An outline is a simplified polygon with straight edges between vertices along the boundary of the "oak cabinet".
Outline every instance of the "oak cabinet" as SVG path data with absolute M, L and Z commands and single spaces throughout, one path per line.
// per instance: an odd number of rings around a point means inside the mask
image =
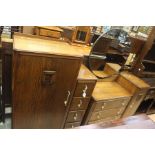
M 13 128 L 63 128 L 66 117 L 72 96 L 76 85 L 76 81 L 78 74 L 81 62 L 81 57 L 68 56 L 49 53 L 48 54 L 43 52 L 37 53 L 38 52 L 25 51 L 25 48 L 19 50 L 18 41 L 18 39 L 15 39 L 14 42 L 16 46 L 14 46 L 13 67 L 12 96 L 13 94 Z M 41 44 L 37 39 L 36 44 Z M 32 38 L 32 42 L 34 43 L 35 38 Z M 21 43 L 26 44 L 26 40 Z M 45 42 L 47 40 L 39 40 Z M 24 47 L 28 45 L 23 45 Z

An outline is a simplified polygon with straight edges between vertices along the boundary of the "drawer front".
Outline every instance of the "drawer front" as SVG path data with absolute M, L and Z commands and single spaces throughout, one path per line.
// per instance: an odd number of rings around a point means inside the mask
M 86 110 L 89 102 L 90 100 L 91 99 L 87 97 L 85 98 L 84 98 L 80 97 L 82 98 L 78 97 L 74 97 L 71 103 L 70 110 L 70 111 L 81 110 Z
M 39 34 L 44 36 L 48 36 L 48 30 L 40 29 Z
M 77 122 L 73 123 L 66 123 L 65 126 L 66 130 L 68 128 L 74 128 L 80 126 L 80 122 Z
M 101 123 L 106 123 L 117 120 L 122 117 L 120 116 L 122 115 L 115 115 L 117 116 L 109 117 L 95 121 L 89 121 L 88 124 L 92 124 Z
M 131 98 L 124 98 L 120 99 L 117 99 L 105 101 L 99 102 L 97 102 L 95 107 L 94 111 L 99 111 L 107 109 L 111 109 L 116 108 L 126 107 L 126 106 L 128 103 L 130 99 Z
M 90 83 L 92 82 L 88 83 L 79 83 L 78 81 L 75 92 L 74 97 L 83 97 L 83 98 L 87 97 L 91 97 L 91 95 L 93 91 L 95 84 L 94 82 Z
M 124 111 L 125 108 L 124 107 L 122 108 L 110 109 L 97 112 L 93 112 L 91 116 L 89 121 L 95 121 L 108 118 L 109 117 L 113 117 L 119 115 L 121 115 Z
M 81 122 L 84 115 L 85 111 L 81 111 L 83 110 L 79 111 L 70 111 L 69 113 L 66 121 L 67 123 L 72 122 Z
M 40 35 L 45 36 L 51 37 L 60 38 L 61 36 L 60 32 L 52 31 L 48 30 L 40 29 Z

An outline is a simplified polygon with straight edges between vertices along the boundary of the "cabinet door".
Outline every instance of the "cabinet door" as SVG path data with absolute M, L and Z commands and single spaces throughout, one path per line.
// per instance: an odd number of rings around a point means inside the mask
M 38 55 L 18 53 L 19 54 L 15 54 L 14 60 L 13 81 L 13 128 L 61 128 L 63 127 L 66 116 L 69 106 L 71 97 L 72 97 L 75 87 L 81 60 L 82 59 L 76 58 L 69 58 L 49 56 L 49 57 L 42 56 L 38 54 Z

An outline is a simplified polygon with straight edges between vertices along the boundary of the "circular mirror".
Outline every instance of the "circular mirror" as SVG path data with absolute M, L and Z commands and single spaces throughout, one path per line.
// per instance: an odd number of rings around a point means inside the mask
M 88 67 L 98 78 L 104 78 L 102 77 L 98 77 L 99 76 L 94 73 L 97 71 L 103 71 L 106 63 L 114 63 L 118 64 L 122 67 L 124 67 L 126 61 L 131 51 L 131 40 L 129 34 L 125 31 L 121 29 L 112 29 L 107 32 L 97 36 L 95 33 L 93 37 L 91 42 L 92 46 L 90 54 L 88 60 Z

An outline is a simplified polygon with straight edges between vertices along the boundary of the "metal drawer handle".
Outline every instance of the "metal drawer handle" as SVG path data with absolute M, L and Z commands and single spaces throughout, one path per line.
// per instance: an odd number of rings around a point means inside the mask
M 74 120 L 78 119 L 77 118 L 77 112 L 74 117 Z
M 122 110 L 121 108 L 117 113 L 118 114 L 120 114 Z
M 100 113 L 98 113 L 97 118 L 100 119 Z
M 82 96 L 85 98 L 86 96 L 86 92 L 88 88 L 86 84 L 85 87 L 86 88 L 84 88 Z
M 124 107 L 125 103 L 125 102 L 123 102 L 122 104 Z
M 82 100 L 80 100 L 80 104 L 79 102 L 78 106 L 80 108 L 82 104 Z
M 103 110 L 105 106 L 103 104 L 101 108 Z
M 134 101 L 130 106 L 130 108 L 132 108 L 134 104 Z
M 67 96 L 67 97 L 65 101 L 64 100 L 64 104 L 66 107 L 71 93 L 70 92 L 69 90 Z
M 97 118 L 100 119 L 100 115 L 98 115 Z

